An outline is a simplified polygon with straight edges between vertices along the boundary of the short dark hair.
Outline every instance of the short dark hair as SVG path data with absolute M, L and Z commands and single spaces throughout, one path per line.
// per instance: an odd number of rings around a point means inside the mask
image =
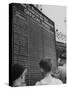
M 24 71 L 24 69 L 25 69 L 23 65 L 18 64 L 14 64 L 12 67 L 12 82 L 20 77 L 21 75 Z
M 65 52 L 61 54 L 60 57 L 62 59 L 66 59 L 66 53 Z
M 42 59 L 39 64 L 40 64 L 40 68 L 42 68 L 46 73 L 47 71 L 47 73 L 51 71 L 52 64 L 51 63 L 51 59 L 47 58 L 48 59 Z

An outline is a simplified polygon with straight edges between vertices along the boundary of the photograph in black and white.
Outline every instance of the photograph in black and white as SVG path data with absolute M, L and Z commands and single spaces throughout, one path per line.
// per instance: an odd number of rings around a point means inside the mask
M 64 6 L 47 5 L 33 4 L 32 4 L 13 3 L 9 4 L 9 86 L 17 87 L 28 86 L 46 85 L 61 85 L 66 83 L 66 46 L 66 7 Z

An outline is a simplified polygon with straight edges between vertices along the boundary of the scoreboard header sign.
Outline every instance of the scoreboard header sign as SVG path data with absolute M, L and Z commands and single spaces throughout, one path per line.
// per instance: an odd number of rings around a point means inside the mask
M 45 27 L 51 31 L 54 32 L 54 22 L 51 20 L 46 16 L 39 10 L 33 5 L 31 4 L 21 4 L 17 6 L 19 7 L 17 8 L 20 8 L 25 14 L 26 12 L 26 16 L 27 15 L 34 19 L 34 21 L 36 21 L 41 25 Z M 17 16 L 19 16 L 23 18 L 19 12 L 17 12 Z M 24 17 L 24 19 L 25 19 L 25 18 Z
M 27 8 L 24 10 L 25 13 L 29 15 L 40 23 L 44 22 L 45 23 L 51 26 L 52 28 L 54 26 L 54 22 L 52 21 L 46 16 L 35 7 L 34 6 L 30 4 L 31 5 L 23 5 Z

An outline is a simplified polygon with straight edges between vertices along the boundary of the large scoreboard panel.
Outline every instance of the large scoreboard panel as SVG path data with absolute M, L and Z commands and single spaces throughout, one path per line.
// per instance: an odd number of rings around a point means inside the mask
M 28 76 L 27 81 L 28 79 L 28 85 L 34 85 L 36 81 L 41 79 L 42 77 L 41 72 L 40 74 L 40 70 L 39 63 L 42 58 L 50 57 L 52 60 L 52 68 L 53 72 L 55 71 L 56 67 L 56 54 L 55 41 L 55 37 L 54 22 L 52 21 L 47 17 L 43 14 L 36 8 L 32 5 L 18 4 L 12 4 L 13 8 L 13 16 L 12 21 L 13 19 L 12 25 L 13 29 L 12 27 L 13 39 L 12 38 L 13 50 L 12 48 L 13 55 L 13 59 L 12 63 L 19 63 L 23 65 L 27 68 L 28 68 Z

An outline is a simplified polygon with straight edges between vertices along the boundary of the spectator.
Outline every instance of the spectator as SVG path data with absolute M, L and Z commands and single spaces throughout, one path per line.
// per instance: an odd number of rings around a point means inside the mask
M 14 64 L 12 67 L 12 86 L 16 86 L 14 87 L 19 86 L 26 86 L 25 78 L 27 71 L 28 70 L 21 65 L 19 64 Z
M 45 77 L 41 80 L 37 82 L 36 81 L 36 85 L 51 85 L 58 84 L 62 84 L 62 81 L 51 76 L 51 70 L 52 64 L 51 63 L 51 59 L 48 58 L 46 59 L 41 60 L 39 66 L 40 64 L 40 68 L 41 72 L 44 76 Z
M 62 64 L 63 62 L 62 66 L 58 66 L 59 75 L 58 78 L 64 82 L 62 83 L 66 83 L 66 55 L 63 54 L 61 57 L 62 62 L 61 60 Z

